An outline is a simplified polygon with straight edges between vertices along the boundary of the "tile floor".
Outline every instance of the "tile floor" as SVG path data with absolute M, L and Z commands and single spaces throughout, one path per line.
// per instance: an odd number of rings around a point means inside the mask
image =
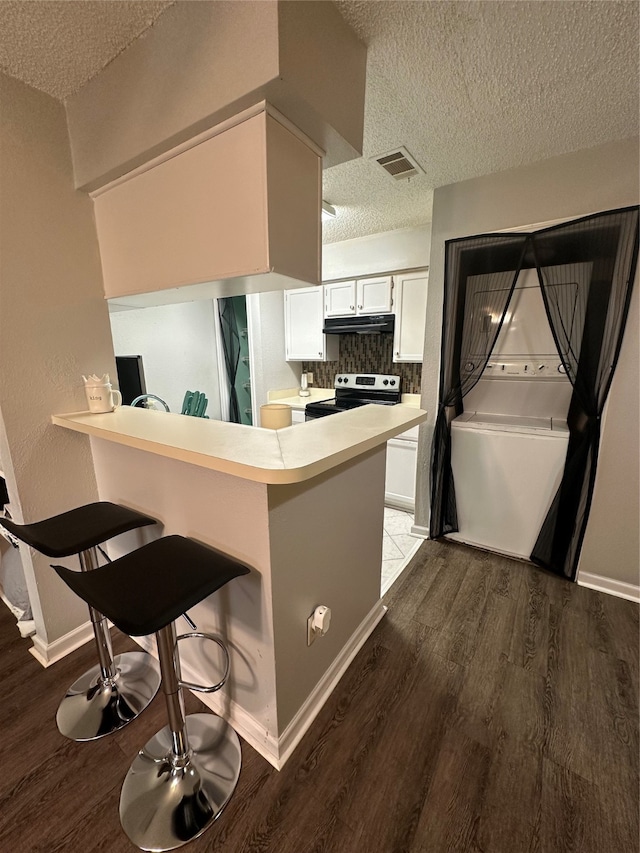
M 381 594 L 384 595 L 406 567 L 423 540 L 412 535 L 410 531 L 414 521 L 414 514 L 402 510 L 385 507 L 384 512 L 384 525 L 381 582 Z

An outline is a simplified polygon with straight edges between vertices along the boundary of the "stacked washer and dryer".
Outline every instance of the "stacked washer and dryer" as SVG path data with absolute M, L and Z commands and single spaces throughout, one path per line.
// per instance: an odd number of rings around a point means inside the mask
M 464 413 L 452 422 L 452 464 L 458 514 L 459 532 L 447 535 L 451 539 L 519 558 L 529 559 L 541 527 L 561 480 L 569 437 L 566 421 L 572 390 L 553 339 L 545 312 L 536 269 L 521 271 L 494 349 L 482 377 L 464 398 Z M 474 293 L 473 322 L 486 322 L 488 315 L 483 305 L 483 291 L 479 287 Z M 563 298 L 577 300 L 577 285 L 561 284 Z M 486 305 L 492 303 L 486 294 Z

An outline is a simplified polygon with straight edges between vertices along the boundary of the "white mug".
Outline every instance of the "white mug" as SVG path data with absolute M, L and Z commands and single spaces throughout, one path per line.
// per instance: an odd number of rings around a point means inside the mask
M 117 390 L 112 388 L 111 383 L 103 383 L 94 385 L 85 385 L 85 390 L 89 411 L 93 413 L 102 413 L 111 412 L 123 403 L 121 393 Z

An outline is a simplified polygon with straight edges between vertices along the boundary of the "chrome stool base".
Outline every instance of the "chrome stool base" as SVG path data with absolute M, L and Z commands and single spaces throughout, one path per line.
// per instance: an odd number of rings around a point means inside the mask
M 206 713 L 186 716 L 186 731 L 190 749 L 185 760 L 181 762 L 172 750 L 172 732 L 168 725 L 150 739 L 134 760 L 123 784 L 120 802 L 120 818 L 123 829 L 134 844 L 144 851 L 166 851 L 175 849 L 198 837 L 218 818 L 233 793 L 239 777 L 241 762 L 241 750 L 237 734 L 223 719 L 213 714 Z
M 73 683 L 59 706 L 56 717 L 57 726 L 62 735 L 76 741 L 86 741 L 98 739 L 122 728 L 138 716 L 150 703 L 158 691 L 161 679 L 159 665 L 152 656 L 143 652 L 128 652 L 112 659 L 116 674 L 114 679 L 104 679 L 99 665 L 94 666 Z

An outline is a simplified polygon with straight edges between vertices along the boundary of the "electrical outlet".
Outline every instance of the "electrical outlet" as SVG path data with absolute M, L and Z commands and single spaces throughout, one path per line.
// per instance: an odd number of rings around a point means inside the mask
M 318 605 L 313 610 L 307 621 L 307 645 L 310 646 L 315 640 L 317 636 L 324 636 L 329 630 L 331 622 L 331 612 L 330 608 L 324 605 Z
M 315 640 L 317 635 L 313 627 L 313 613 L 307 618 L 307 646 L 311 646 Z
M 311 372 L 307 372 L 307 380 L 309 385 L 313 384 L 313 373 Z

